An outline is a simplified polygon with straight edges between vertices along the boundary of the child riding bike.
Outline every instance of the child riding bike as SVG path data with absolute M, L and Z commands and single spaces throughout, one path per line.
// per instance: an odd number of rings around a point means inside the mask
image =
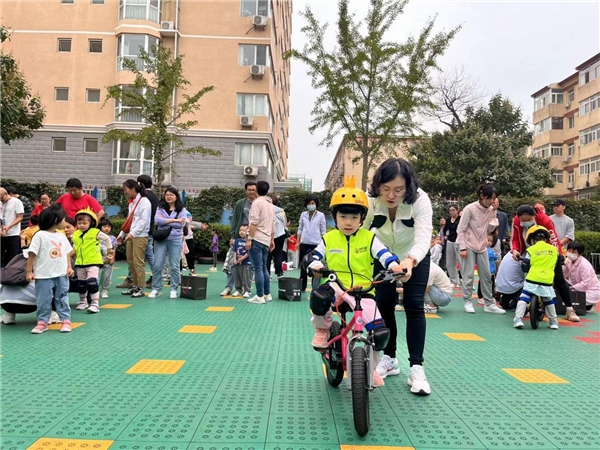
M 526 312 L 527 306 L 531 301 L 531 296 L 535 295 L 542 299 L 545 306 L 546 314 L 549 319 L 549 328 L 555 330 L 559 329 L 555 305 L 555 292 L 553 287 L 554 279 L 554 270 L 559 257 L 557 248 L 549 243 L 551 236 L 549 231 L 544 226 L 534 225 L 528 231 L 526 235 L 526 241 L 529 246 L 522 262 L 523 271 L 527 273 L 524 286 L 516 308 L 513 327 L 519 329 L 525 327 L 522 320 Z M 538 305 L 531 305 L 531 309 Z
M 377 238 L 373 232 L 360 228 L 367 212 L 368 202 L 366 194 L 356 187 L 355 177 L 346 177 L 344 187 L 334 192 L 330 205 L 335 223 L 337 228 L 325 234 L 313 253 L 312 260 L 308 268 L 316 271 L 324 267 L 322 261 L 326 262 L 329 269 L 335 272 L 344 286 L 350 287 L 365 283 L 370 280 L 373 274 L 373 261 L 378 259 L 383 266 L 395 273 L 401 272 L 397 256 L 393 255 Z M 316 330 L 312 343 L 313 348 L 320 350 L 327 348 L 330 327 L 333 321 L 331 307 L 336 301 L 343 302 L 354 310 L 355 299 L 341 290 L 337 283 L 325 283 L 311 292 L 310 303 L 312 317 L 311 321 Z M 377 307 L 373 295 L 367 293 L 361 301 L 365 319 L 372 320 L 364 325 L 367 331 L 386 328 Z M 384 386 L 384 380 L 375 370 L 374 377 L 374 386 Z M 319 272 L 314 272 L 314 277 L 320 277 Z M 379 336 L 386 335 L 380 331 Z M 380 356 L 378 351 L 376 358 Z

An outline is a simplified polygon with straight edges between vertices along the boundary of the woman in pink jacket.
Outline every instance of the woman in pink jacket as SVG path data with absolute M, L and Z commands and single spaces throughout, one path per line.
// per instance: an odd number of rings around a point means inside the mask
M 567 258 L 563 267 L 565 279 L 570 283 L 572 290 L 586 293 L 586 309 L 591 310 L 600 300 L 600 285 L 594 269 L 590 262 L 582 256 L 585 250 L 584 244 L 576 241 L 570 241 L 567 247 Z

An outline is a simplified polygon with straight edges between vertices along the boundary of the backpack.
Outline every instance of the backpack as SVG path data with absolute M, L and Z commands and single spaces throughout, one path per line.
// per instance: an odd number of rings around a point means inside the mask
M 26 286 L 30 283 L 26 279 L 27 258 L 21 253 L 18 253 L 4 268 L 0 269 L 0 284 L 10 286 Z

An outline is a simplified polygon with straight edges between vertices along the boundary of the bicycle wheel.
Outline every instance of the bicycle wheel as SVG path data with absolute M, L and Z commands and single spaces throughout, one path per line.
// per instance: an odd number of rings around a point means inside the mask
M 340 339 L 326 349 L 328 350 L 321 355 L 326 368 L 327 381 L 331 386 L 336 387 L 342 382 L 344 374 L 344 370 L 342 358 L 342 343 Z M 341 333 L 341 325 L 337 322 L 333 322 L 330 329 L 329 338 L 330 340 L 340 335 Z
M 351 384 L 354 422 L 355 428 L 359 436 L 363 436 L 368 433 L 370 424 L 369 393 L 368 387 L 369 383 L 368 363 L 367 359 L 366 350 L 362 347 L 355 347 L 352 351 Z
M 530 322 L 532 329 L 537 329 L 539 324 L 539 313 L 538 296 L 532 293 L 531 298 L 529 305 Z

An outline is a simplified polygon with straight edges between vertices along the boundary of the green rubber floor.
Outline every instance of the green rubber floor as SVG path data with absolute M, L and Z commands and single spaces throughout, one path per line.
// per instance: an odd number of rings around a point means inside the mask
M 17 325 L 1 326 L 1 439 L 0 449 L 118 449 L 290 450 L 413 449 L 600 449 L 600 314 L 587 315 L 578 324 L 561 321 L 559 331 L 552 331 L 543 323 L 538 330 L 512 328 L 512 315 L 485 314 L 480 306 L 474 315 L 464 314 L 458 292 L 452 304 L 427 320 L 425 369 L 433 391 L 429 397 L 413 396 L 406 384 L 408 364 L 404 339 L 405 315 L 398 311 L 401 376 L 387 377 L 385 386 L 371 394 L 371 431 L 361 439 L 353 428 L 351 396 L 344 383 L 337 389 L 329 387 L 324 376 L 320 357 L 310 346 L 312 335 L 308 302 L 273 301 L 264 305 L 252 305 L 241 299 L 219 297 L 226 278 L 222 272 L 203 272 L 208 266 L 198 266 L 208 280 L 208 300 L 168 300 L 168 288 L 159 299 L 130 299 L 112 287 L 109 299 L 102 300 L 100 314 L 72 310 L 72 322 L 80 325 L 67 335 L 52 329 L 40 335 L 29 334 L 35 323 L 35 314 L 17 316 Z M 122 281 L 127 268 L 120 263 L 114 273 L 113 286 Z M 78 300 L 71 294 L 72 307 Z

